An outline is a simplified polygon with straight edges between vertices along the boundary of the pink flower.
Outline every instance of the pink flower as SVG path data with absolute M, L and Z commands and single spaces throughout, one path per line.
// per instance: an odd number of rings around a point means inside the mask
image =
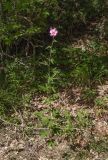
M 56 28 L 50 28 L 50 36 L 53 37 L 57 36 L 58 32 Z

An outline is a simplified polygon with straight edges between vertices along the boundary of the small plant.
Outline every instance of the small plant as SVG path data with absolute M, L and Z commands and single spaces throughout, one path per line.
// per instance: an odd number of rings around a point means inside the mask
M 83 90 L 82 93 L 82 100 L 86 103 L 92 103 L 92 105 L 96 97 L 96 91 L 93 89 L 87 88 Z
M 108 96 L 103 96 L 105 97 L 96 98 L 95 103 L 95 105 L 99 107 L 106 108 L 108 107 Z
M 74 126 L 72 121 L 72 117 L 69 112 L 65 110 L 66 111 L 62 111 L 59 109 L 48 109 L 50 110 L 45 110 L 38 112 L 36 112 L 34 113 L 37 118 L 39 122 L 39 125 L 44 128 L 46 128 L 46 129 L 41 131 L 41 134 L 45 136 L 63 135 L 68 136 L 72 136 L 74 132 Z
M 77 122 L 77 124 L 79 128 L 88 127 L 91 123 L 90 119 L 89 118 L 89 114 L 85 111 L 87 110 L 81 110 L 79 111 L 78 111 L 76 120 Z
M 44 103 L 46 103 L 50 105 L 55 99 L 57 96 L 58 98 L 58 94 L 56 93 L 58 88 L 57 87 L 57 81 L 59 78 L 60 71 L 59 70 L 56 66 L 57 64 L 55 60 L 56 52 L 56 48 L 55 50 L 54 45 L 57 41 L 55 39 L 56 35 L 57 37 L 58 32 L 56 28 L 50 28 L 50 31 L 49 32 L 52 39 L 52 41 L 51 45 L 46 48 L 49 53 L 48 56 L 45 61 L 44 64 L 45 65 L 47 66 L 47 72 L 45 76 L 44 77 L 45 81 L 46 79 L 45 83 L 41 84 L 40 83 L 40 87 L 39 85 L 41 91 L 45 93 L 47 93 L 47 96 L 45 100 L 44 98 Z
M 55 92 L 54 84 L 54 80 L 56 80 L 57 76 L 59 72 L 58 72 L 57 68 L 52 68 L 53 63 L 54 65 L 54 60 L 53 55 L 56 51 L 57 50 L 53 49 L 53 46 L 56 41 L 55 38 L 57 36 L 58 32 L 56 28 L 50 28 L 50 35 L 53 39 L 52 40 L 51 46 L 47 47 L 50 49 L 49 51 L 48 66 L 48 71 L 47 78 L 46 89 L 48 94 L 52 92 Z

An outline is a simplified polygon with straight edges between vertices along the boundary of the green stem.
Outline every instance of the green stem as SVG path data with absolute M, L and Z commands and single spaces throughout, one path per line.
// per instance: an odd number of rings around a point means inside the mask
M 49 71 L 48 72 L 50 78 L 51 76 L 51 62 L 52 54 L 52 50 L 54 42 L 54 36 L 51 44 L 49 59 L 49 63 L 48 68 L 49 66 Z

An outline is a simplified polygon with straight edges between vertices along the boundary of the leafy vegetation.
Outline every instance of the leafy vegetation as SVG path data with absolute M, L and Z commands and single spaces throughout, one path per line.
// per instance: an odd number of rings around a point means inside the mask
M 49 145 L 53 145 L 59 136 L 64 138 L 68 141 L 73 143 L 78 154 L 76 157 L 84 160 L 90 150 L 96 150 L 97 153 L 107 151 L 106 142 L 105 143 L 106 134 L 97 141 L 93 136 L 97 134 L 95 123 L 96 122 L 101 120 L 106 122 L 106 116 L 108 107 L 108 94 L 106 90 L 101 96 L 98 86 L 105 84 L 108 80 L 108 47 L 107 43 L 108 39 L 108 15 L 107 17 L 108 3 L 104 0 L 67 0 L 69 1 L 61 0 L 18 0 L 14 1 L 2 0 L 0 3 L 0 120 L 5 123 L 12 125 L 20 126 L 24 115 L 26 111 L 28 117 L 24 118 L 27 126 L 23 129 L 24 133 L 28 135 L 36 128 L 40 128 L 39 133 L 45 138 L 47 137 Z M 84 132 L 89 131 L 89 140 L 85 142 Z M 66 154 L 63 156 L 68 159 L 70 155 Z M 29 123 L 28 116 L 34 124 Z M 40 98 L 38 104 L 37 102 L 38 96 Z M 83 150 L 78 151 L 79 148 L 83 148 Z M 73 106 L 77 106 L 75 111 Z M 78 88 L 78 92 L 74 89 Z M 101 131 L 106 133 L 108 131 Z M 65 93 L 64 97 L 61 96 Z

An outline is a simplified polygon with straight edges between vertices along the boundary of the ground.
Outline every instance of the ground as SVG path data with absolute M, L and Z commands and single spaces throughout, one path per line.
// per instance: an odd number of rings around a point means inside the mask
M 0 160 L 108 160 L 108 114 L 107 110 L 108 104 L 108 84 L 106 83 L 97 87 L 96 103 L 91 105 L 89 100 L 86 102 L 81 93 L 81 88 L 73 89 L 68 89 L 68 92 L 63 90 L 60 94 L 60 98 L 54 102 L 50 105 L 46 105 L 42 100 L 46 97 L 40 97 L 36 95 L 30 103 L 29 106 L 31 108 L 22 112 L 16 113 L 16 117 L 22 122 L 20 124 L 13 122 L 1 119 L 0 136 Z M 88 114 L 89 114 L 90 125 L 82 128 L 76 128 L 76 131 L 73 137 L 63 134 L 50 136 L 46 137 L 42 137 L 40 134 L 40 130 L 44 129 L 41 125 L 39 129 L 38 122 L 33 113 L 37 112 L 41 112 L 43 110 L 48 109 L 49 106 L 53 108 L 59 108 L 63 111 L 65 107 L 65 109 L 70 112 L 73 117 L 73 120 L 76 122 L 78 112 L 80 109 Z M 32 129 L 27 126 L 33 125 Z M 80 124 L 82 124 L 83 118 Z M 78 125 L 79 123 L 81 121 L 78 121 Z M 88 119 L 83 119 L 86 120 Z

